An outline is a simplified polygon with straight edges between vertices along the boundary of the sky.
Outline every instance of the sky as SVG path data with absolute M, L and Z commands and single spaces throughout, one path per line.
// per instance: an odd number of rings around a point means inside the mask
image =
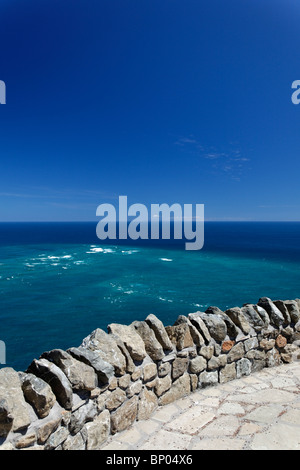
M 300 106 L 292 103 L 292 83 L 300 78 L 300 6 L 297 0 L 79 0 L 0 0 L 0 79 L 6 83 L 6 105 L 0 105 L 0 221 L 96 221 L 96 207 L 104 202 L 118 206 L 118 196 L 127 195 L 129 204 L 205 204 L 205 220 L 257 220 L 300 221 Z

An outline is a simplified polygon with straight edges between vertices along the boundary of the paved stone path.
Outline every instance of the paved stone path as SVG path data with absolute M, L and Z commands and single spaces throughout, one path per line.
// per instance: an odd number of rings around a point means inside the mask
M 129 429 L 110 437 L 102 448 L 104 450 L 259 450 L 300 450 L 300 362 L 272 368 L 268 368 L 246 377 L 213 387 L 198 390 L 190 395 L 171 404 L 158 408 L 149 420 L 137 422 Z

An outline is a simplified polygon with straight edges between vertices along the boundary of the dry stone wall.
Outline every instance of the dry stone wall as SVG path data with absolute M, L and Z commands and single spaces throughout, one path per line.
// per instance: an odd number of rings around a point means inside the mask
M 246 304 L 223 311 L 216 307 L 210 307 L 204 312 L 191 313 L 187 316 L 180 315 L 172 326 L 165 326 L 153 313 L 143 321 L 135 321 L 131 325 L 109 324 L 107 332 L 97 329 L 84 339 L 81 345 L 64 351 L 59 349 L 46 352 L 32 362 L 23 373 L 8 367 L 0 368 L 0 450 L 34 449 L 49 450 L 91 450 L 101 448 L 109 436 L 130 427 L 134 421 L 147 419 L 157 407 L 170 403 L 200 388 L 215 385 L 248 375 L 265 367 L 270 367 L 300 359 L 300 300 L 273 301 L 265 296 L 255 304 Z

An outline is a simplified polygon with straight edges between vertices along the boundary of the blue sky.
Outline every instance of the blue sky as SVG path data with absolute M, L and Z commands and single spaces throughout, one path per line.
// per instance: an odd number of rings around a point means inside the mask
M 294 0 L 107 0 L 0 0 L 0 79 L 5 81 L 7 89 L 7 104 L 0 107 L 0 221 L 47 221 L 96 220 L 96 207 L 102 203 L 118 204 L 118 195 L 128 195 L 128 203 L 182 203 L 205 204 L 205 220 L 300 220 L 300 107 L 291 102 L 292 82 L 300 78 L 299 46 L 300 40 L 300 5 Z

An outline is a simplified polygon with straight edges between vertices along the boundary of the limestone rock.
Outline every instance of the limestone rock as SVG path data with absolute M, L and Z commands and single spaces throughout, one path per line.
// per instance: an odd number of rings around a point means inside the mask
M 110 380 L 109 384 L 108 389 L 111 391 L 115 390 L 118 386 L 118 379 L 116 377 L 112 377 Z
M 110 433 L 110 414 L 108 410 L 105 410 L 97 416 L 93 421 L 85 424 L 84 428 L 86 436 L 86 450 L 99 450 L 101 445 L 106 441 Z
M 12 427 L 14 418 L 12 412 L 6 399 L 2 398 L 0 401 L 0 437 L 6 437 Z
M 170 375 L 165 375 L 167 376 L 158 379 L 154 388 L 154 390 L 157 396 L 159 397 L 168 390 L 169 390 L 172 384 L 172 381 Z
M 47 440 L 52 433 L 58 428 L 62 421 L 63 415 L 64 410 L 60 406 L 56 400 L 48 416 L 42 419 L 36 420 L 31 426 L 35 431 L 37 438 L 37 444 L 43 445 Z
M 235 324 L 231 319 L 230 317 L 217 307 L 211 306 L 205 311 L 205 313 L 210 314 L 219 315 L 223 320 L 226 326 L 227 332 L 229 336 L 229 337 L 234 339 L 238 336 L 239 332 L 239 330 Z
M 140 395 L 138 405 L 138 410 L 137 419 L 139 420 L 143 420 L 148 419 L 158 406 L 158 400 L 154 392 L 151 391 L 144 388 Z
M 137 367 L 133 373 L 132 372 L 131 379 L 132 381 L 136 381 L 142 377 L 142 369 L 143 368 L 139 367 L 138 368 Z
M 119 387 L 124 390 L 129 386 L 131 379 L 130 374 L 125 374 L 124 376 L 120 377 L 119 382 Z
M 290 326 L 286 326 L 286 327 L 281 329 L 281 334 L 285 337 L 289 339 L 293 336 L 294 332 L 294 329 L 289 325 Z M 295 324 L 294 327 L 296 326 Z
M 171 370 L 171 366 L 170 362 L 163 362 L 159 365 L 158 370 L 158 376 L 160 377 L 164 377 L 169 374 L 170 374 Z
M 26 428 L 30 423 L 30 419 L 28 406 L 24 398 L 18 373 L 13 369 L 9 367 L 0 369 L 0 436 L 6 436 L 10 429 L 13 431 L 20 431 Z
M 143 378 L 144 382 L 147 382 L 153 380 L 157 375 L 157 369 L 156 364 L 152 363 L 151 363 L 144 365 L 143 374 Z
M 275 302 L 274 300 L 274 305 L 280 310 L 284 318 L 284 323 L 285 325 L 289 325 L 291 322 L 291 317 L 287 307 L 285 304 L 285 302 L 281 300 L 276 300 Z
M 27 432 L 26 434 L 16 439 L 15 445 L 16 449 L 24 449 L 29 447 L 36 443 L 36 434 L 33 432 Z
M 23 393 L 26 400 L 28 402 L 32 405 L 36 412 L 39 418 L 44 418 L 48 415 L 56 400 L 56 398 L 49 384 L 40 378 L 32 374 L 28 373 L 18 373 L 21 381 Z
M 204 357 L 208 360 L 211 358 L 214 353 L 214 346 L 212 344 L 205 346 L 201 347 L 199 354 Z
M 245 352 L 247 352 L 252 349 L 258 348 L 258 341 L 257 337 L 253 337 L 244 341 L 244 344 Z
M 26 371 L 39 377 L 46 382 L 51 386 L 52 390 L 61 406 L 68 410 L 72 408 L 73 398 L 73 394 L 71 385 L 69 381 L 66 376 L 59 367 L 47 360 L 42 358 L 43 359 L 36 360 L 35 358 Z
M 288 300 L 284 301 L 284 303 L 287 308 L 290 315 L 291 320 L 293 323 L 297 323 L 300 319 L 300 309 L 298 303 L 294 300 Z
M 74 450 L 78 451 L 85 450 L 85 442 L 83 437 L 81 433 L 79 431 L 78 433 L 73 436 L 74 435 L 69 435 L 66 440 L 62 443 L 62 449 L 67 451 Z
M 145 387 L 148 389 L 153 390 L 153 389 L 157 383 L 158 377 L 155 377 L 154 379 L 145 383 Z
M 235 379 L 236 377 L 236 368 L 235 363 L 226 364 L 224 368 L 220 369 L 219 376 L 220 383 L 222 384 Z
M 260 342 L 259 344 L 261 349 L 264 349 L 262 350 L 267 351 L 273 348 L 275 344 L 275 340 L 273 339 L 271 339 L 263 338 Z
M 255 309 L 262 320 L 264 324 L 264 329 L 266 329 L 269 327 L 270 323 L 270 318 L 267 312 L 264 308 L 259 305 L 256 304 L 252 306 Z
M 86 404 L 80 407 L 72 413 L 69 425 L 69 429 L 73 435 L 77 433 L 83 428 L 84 424 L 93 420 L 97 415 L 97 403 L 91 400 L 89 400 Z
M 123 404 L 126 399 L 126 393 L 122 390 L 118 388 L 115 390 L 114 390 L 106 400 L 105 403 L 107 409 L 111 411 L 116 409 Z
M 202 371 L 199 376 L 198 387 L 200 388 L 204 388 L 210 386 L 216 385 L 218 382 L 218 371 L 206 372 L 208 371 Z
M 136 367 L 130 354 L 124 343 L 119 336 L 110 333 L 110 335 L 115 341 L 118 347 L 125 358 L 126 366 L 126 372 L 131 373 L 133 373 L 134 372 Z
M 193 374 L 197 374 L 201 372 L 207 367 L 207 363 L 206 359 L 202 356 L 198 356 L 191 360 L 189 365 L 190 371 Z
M 169 352 L 171 353 L 164 355 L 166 356 L 162 359 L 161 363 L 165 363 L 174 361 L 177 356 L 178 355 L 174 352 Z
M 44 358 L 57 365 L 64 373 L 69 380 L 74 390 L 86 390 L 90 391 L 97 387 L 98 382 L 96 374 L 93 368 L 89 365 L 76 359 L 70 354 L 60 349 L 55 349 L 50 351 L 49 351 L 42 354 L 41 358 Z
M 241 308 L 241 312 L 248 322 L 256 332 L 260 332 L 264 327 L 265 324 L 255 308 L 253 304 L 246 304 Z
M 149 314 L 145 320 L 150 327 L 154 332 L 156 338 L 161 345 L 164 350 L 169 351 L 173 351 L 174 348 L 168 336 L 164 326 L 162 322 L 154 315 L 153 314 Z
M 195 374 L 190 374 L 191 390 L 191 392 L 193 392 L 197 389 L 198 385 L 198 376 Z
M 296 331 L 296 332 L 300 332 L 300 319 L 294 326 L 294 327 Z
M 164 394 L 160 397 L 158 401 L 159 405 L 165 405 L 170 403 L 180 398 L 181 398 L 190 393 L 191 387 L 189 374 L 185 373 L 176 380 L 173 383 L 171 388 Z
M 81 345 L 82 346 L 87 348 L 98 353 L 103 360 L 113 366 L 117 375 L 121 375 L 125 374 L 126 368 L 126 359 L 118 346 L 116 341 L 113 336 L 107 333 L 103 330 L 98 328 L 91 333 L 88 337 L 84 339 Z
M 205 344 L 204 338 L 203 337 L 198 329 L 192 323 L 189 318 L 183 315 L 179 315 L 174 325 L 174 326 L 182 324 L 186 324 L 188 326 L 191 339 L 190 346 L 183 346 L 186 347 L 192 347 L 194 343 L 196 346 L 200 346 L 200 347 Z M 178 346 L 177 347 L 177 349 L 181 349 Z
M 227 362 L 227 358 L 226 354 L 222 354 L 218 356 L 214 356 L 208 361 L 207 368 L 209 370 L 214 370 L 220 368 L 218 367 L 223 367 L 225 366 Z
M 185 373 L 188 367 L 189 359 L 186 357 L 180 358 L 182 357 L 177 357 L 174 361 L 172 365 L 172 377 L 174 381 L 176 379 Z
M 140 336 L 136 331 L 134 327 L 130 325 L 124 325 L 112 323 L 108 327 L 108 331 L 121 339 L 125 345 L 134 361 L 142 361 L 146 356 L 145 344 Z
M 246 358 L 241 358 L 243 359 L 238 360 L 236 364 L 236 376 L 238 379 L 242 377 L 242 376 L 246 376 L 250 375 L 251 371 L 251 364 L 250 360 Z
M 99 413 L 105 409 L 106 401 L 109 397 L 111 394 L 112 393 L 108 390 L 106 390 L 106 391 L 100 394 L 96 399 L 97 407 Z
M 242 311 L 239 307 L 232 307 L 234 308 L 227 309 L 225 312 L 232 321 L 241 329 L 244 334 L 249 334 L 250 330 L 250 326 L 245 316 Z
M 45 444 L 45 450 L 52 450 L 56 448 L 60 445 L 66 440 L 69 435 L 69 431 L 64 427 L 59 427 L 54 433 L 50 435 L 50 436 Z
M 201 312 L 196 312 L 194 313 L 190 313 L 189 312 L 188 317 L 191 322 L 197 329 L 201 335 L 204 339 L 205 343 L 207 344 L 211 341 L 211 336 L 207 327 L 200 315 Z
M 266 353 L 266 366 L 268 367 L 272 367 L 277 366 L 281 364 L 281 360 L 280 355 L 277 349 L 275 348 L 273 348 Z
M 181 351 L 182 349 L 190 347 L 194 345 L 192 337 L 190 333 L 190 329 L 187 323 L 183 323 L 171 326 L 167 326 L 165 329 L 171 341 L 178 350 Z
M 243 357 L 245 352 L 244 349 L 242 342 L 240 342 L 233 346 L 233 347 L 229 352 L 227 356 L 227 359 L 228 363 L 235 361 L 242 358 Z
M 227 330 L 226 325 L 221 315 L 217 314 L 201 313 L 199 313 L 199 315 L 204 322 L 212 338 L 213 338 L 217 341 L 222 341 L 226 338 Z
M 92 351 L 86 348 L 80 346 L 78 347 L 73 347 L 67 350 L 68 353 L 76 359 L 92 367 L 95 371 L 98 377 L 98 380 L 103 383 L 108 383 L 110 379 L 114 376 L 114 367 L 110 364 L 102 359 L 96 351 Z
M 135 395 L 129 400 L 124 403 L 115 411 L 111 415 L 111 433 L 114 434 L 128 428 L 136 419 L 137 415 L 138 405 L 138 397 Z
M 154 331 L 150 327 L 145 321 L 136 321 L 131 324 L 136 330 L 141 337 L 145 345 L 145 348 L 147 353 L 153 361 L 157 361 L 162 359 L 164 357 L 164 353 L 163 349 L 161 345 L 156 338 Z
M 265 351 L 251 350 L 246 353 L 246 357 L 247 359 L 248 357 L 251 362 L 251 373 L 262 370 L 266 365 L 266 353 Z
M 15 449 L 14 445 L 10 442 L 4 442 L 4 443 L 0 445 L 0 451 L 8 451 L 15 450 Z
M 141 380 L 137 380 L 130 385 L 127 390 L 127 397 L 130 398 L 135 395 L 139 394 L 141 392 L 142 388 L 142 382 Z
M 278 327 L 284 323 L 284 319 L 283 315 L 279 309 L 268 297 L 264 297 L 260 298 L 257 304 L 266 310 L 270 318 L 271 323 Z

